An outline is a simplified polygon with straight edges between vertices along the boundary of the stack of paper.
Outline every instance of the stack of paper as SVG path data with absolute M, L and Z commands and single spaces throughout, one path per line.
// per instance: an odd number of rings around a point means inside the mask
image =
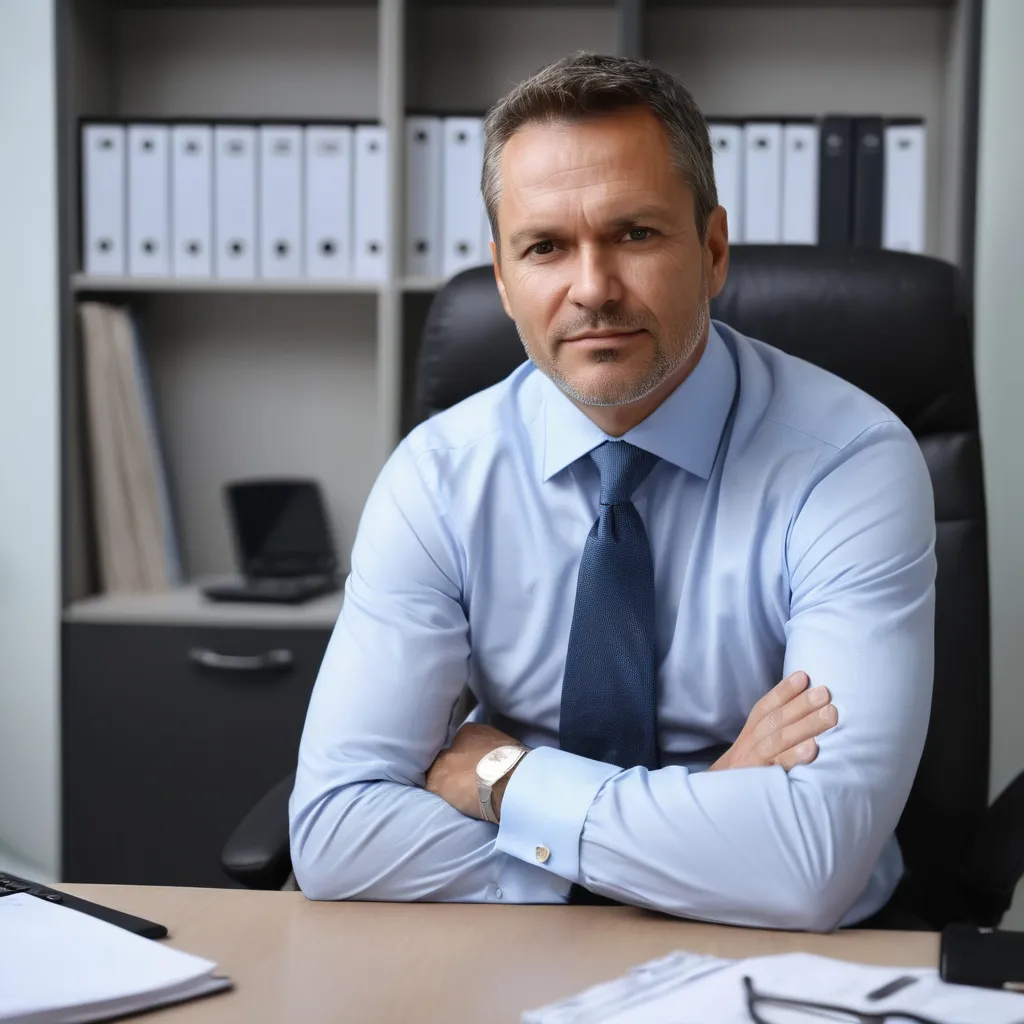
M 101 586 L 104 591 L 136 592 L 162 590 L 181 582 L 181 566 L 148 374 L 134 324 L 127 309 L 88 301 L 79 306 L 82 329 L 85 385 L 89 430 L 89 459 L 95 528 L 97 533 Z
M 85 914 L 24 894 L 0 897 L 0 1021 L 75 1022 L 103 1020 L 230 989 L 229 979 L 214 975 L 215 963 L 167 947 Z
M 804 953 L 796 953 L 737 960 L 679 952 L 633 969 L 626 975 L 562 1001 L 523 1014 L 523 1024 L 705 1024 L 751 1024 L 746 977 L 763 1000 L 756 1007 L 763 1020 L 807 1024 L 822 1020 L 854 1021 L 856 1016 L 786 1005 L 785 1000 L 799 1000 L 881 1017 L 901 1011 L 928 1019 L 959 1024 L 1021 1024 L 1024 1020 L 1024 995 L 943 983 L 933 969 L 867 966 Z

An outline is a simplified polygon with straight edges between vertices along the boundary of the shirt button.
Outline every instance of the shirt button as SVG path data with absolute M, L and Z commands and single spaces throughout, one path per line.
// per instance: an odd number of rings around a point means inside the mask
M 550 856 L 550 851 L 545 845 L 538 845 L 535 851 L 536 861 L 542 864 L 547 862 Z
M 499 900 L 503 898 L 503 892 L 501 888 L 496 888 L 495 893 L 495 897 Z

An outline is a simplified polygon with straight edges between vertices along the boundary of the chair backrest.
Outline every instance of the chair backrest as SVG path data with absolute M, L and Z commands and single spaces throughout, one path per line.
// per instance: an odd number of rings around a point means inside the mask
M 962 864 L 988 802 L 990 703 L 988 571 L 984 496 L 969 317 L 961 276 L 955 267 L 935 259 L 884 251 L 750 245 L 733 247 L 727 287 L 712 305 L 713 316 L 740 331 L 825 368 L 870 393 L 897 414 L 916 436 L 932 476 L 937 517 L 936 656 L 932 714 L 923 759 L 898 829 L 915 908 L 936 926 L 965 915 Z M 418 418 L 425 418 L 502 379 L 525 359 L 516 330 L 501 308 L 490 267 L 478 267 L 454 277 L 435 295 L 422 336 L 416 391 Z

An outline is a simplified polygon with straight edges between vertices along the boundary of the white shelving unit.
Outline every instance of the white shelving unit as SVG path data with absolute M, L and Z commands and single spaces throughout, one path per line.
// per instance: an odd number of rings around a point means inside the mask
M 342 603 L 341 593 L 322 596 L 304 604 L 290 605 L 275 604 L 249 605 L 226 602 L 213 604 L 205 601 L 199 585 L 204 580 L 169 592 L 138 595 L 104 595 L 83 599 L 70 606 L 66 614 L 66 621 L 77 623 L 108 623 L 112 620 L 144 626 L 153 625 L 239 627 L 254 629 L 285 629 L 294 628 L 330 630 L 337 619 Z
M 249 293 L 272 294 L 335 294 L 378 295 L 384 286 L 379 282 L 353 279 L 336 281 L 314 280 L 238 280 L 107 277 L 77 273 L 71 277 L 71 289 L 80 295 L 111 293 L 176 293 L 181 294 L 200 293 L 239 294 Z
M 717 0 L 519 0 L 346 2 L 327 0 L 64 0 L 59 10 L 64 444 L 64 606 L 93 594 L 92 550 L 83 465 L 75 302 L 92 295 L 130 303 L 140 323 L 154 372 L 158 410 L 174 485 L 187 571 L 191 578 L 230 571 L 233 559 L 219 492 L 225 480 L 250 474 L 304 473 L 322 480 L 341 553 L 347 558 L 363 503 L 383 462 L 409 424 L 409 373 L 429 298 L 443 280 L 405 277 L 400 261 L 404 235 L 403 129 L 406 112 L 483 112 L 511 85 L 549 61 L 579 48 L 643 56 L 680 75 L 709 116 L 803 116 L 839 112 L 924 116 L 928 123 L 928 252 L 972 267 L 974 197 L 973 145 L 977 104 L 978 0 L 787 0 Z M 230 282 L 95 278 L 80 273 L 78 227 L 78 124 L 82 118 L 380 120 L 390 131 L 387 190 L 391 212 L 387 277 L 381 282 Z

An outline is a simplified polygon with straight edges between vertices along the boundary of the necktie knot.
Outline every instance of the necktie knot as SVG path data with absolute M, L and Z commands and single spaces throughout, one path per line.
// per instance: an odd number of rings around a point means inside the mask
M 600 505 L 614 505 L 630 502 L 636 489 L 649 474 L 658 460 L 656 456 L 625 441 L 603 442 L 588 454 L 597 466 L 600 476 Z

